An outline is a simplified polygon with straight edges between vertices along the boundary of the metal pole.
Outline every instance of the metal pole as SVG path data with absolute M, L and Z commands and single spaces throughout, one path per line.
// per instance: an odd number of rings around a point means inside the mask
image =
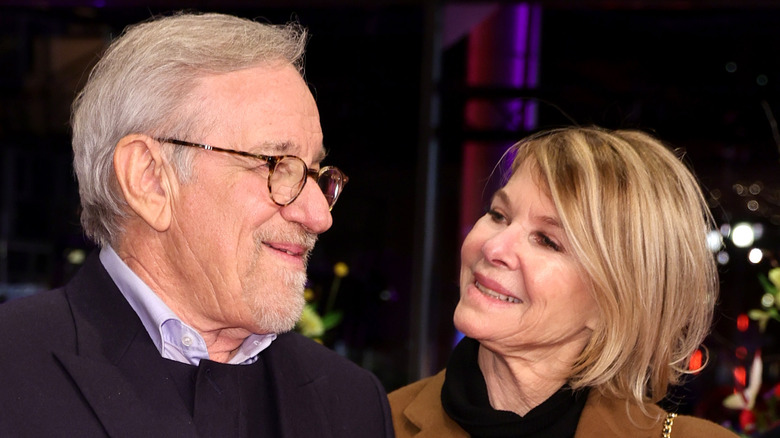
M 439 105 L 438 86 L 440 74 L 441 39 L 441 7 L 438 2 L 424 2 L 425 23 L 421 81 L 420 133 L 416 177 L 422 190 L 416 200 L 415 212 L 414 269 L 413 267 L 410 334 L 409 378 L 413 381 L 432 374 L 433 361 L 431 356 L 436 349 L 431 348 L 430 317 L 430 295 L 432 282 L 434 247 L 436 236 L 436 217 L 438 162 L 439 146 L 436 134 L 436 128 L 439 122 Z

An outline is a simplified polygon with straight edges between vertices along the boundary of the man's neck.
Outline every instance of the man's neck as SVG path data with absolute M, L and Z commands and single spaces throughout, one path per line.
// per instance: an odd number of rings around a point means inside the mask
M 246 338 L 253 333 L 243 328 L 231 327 L 221 321 L 229 318 L 219 318 L 219 306 L 215 303 L 210 303 L 203 299 L 198 299 L 194 297 L 215 297 L 214 291 L 197 290 L 197 286 L 209 283 L 188 277 L 174 264 L 164 262 L 171 257 L 161 258 L 153 254 L 159 253 L 155 249 L 137 245 L 138 239 L 128 245 L 120 245 L 116 252 L 122 260 L 176 315 L 184 323 L 196 330 L 205 342 L 210 360 L 218 362 L 228 362 L 236 353 Z

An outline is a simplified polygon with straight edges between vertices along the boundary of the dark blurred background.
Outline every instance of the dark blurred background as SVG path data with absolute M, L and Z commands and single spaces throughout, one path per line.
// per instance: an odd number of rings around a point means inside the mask
M 536 129 L 576 123 L 648 130 L 685 153 L 707 192 L 726 245 L 712 248 L 722 267 L 722 289 L 715 329 L 708 342 L 712 362 L 700 376 L 675 394 L 679 409 L 722 421 L 736 418 L 719 404 L 725 395 L 742 388 L 755 351 L 763 351 L 765 388 L 780 381 L 776 320 L 763 331 L 744 315 L 760 306 L 764 290 L 758 278 L 776 264 L 780 224 L 780 141 L 775 118 L 780 107 L 780 5 L 777 1 L 607 0 L 472 3 L 413 0 L 343 1 L 164 0 L 151 7 L 134 0 L 0 2 L 0 298 L 4 301 L 63 284 L 92 247 L 79 230 L 77 187 L 70 167 L 69 105 L 100 52 L 126 25 L 175 10 L 218 11 L 276 22 L 297 20 L 311 32 L 305 72 L 319 105 L 329 162 L 343 168 L 352 181 L 333 212 L 335 226 L 321 237 L 310 266 L 311 284 L 317 298 L 335 300 L 334 307 L 344 311 L 344 320 L 325 335 L 324 343 L 375 372 L 390 390 L 442 368 L 456 336 L 450 320 L 458 295 L 459 242 L 479 215 L 494 184 L 487 177 L 502 150 Z M 731 240 L 741 222 L 753 233 L 754 241 L 741 248 Z M 350 272 L 334 286 L 333 265 L 346 262 Z

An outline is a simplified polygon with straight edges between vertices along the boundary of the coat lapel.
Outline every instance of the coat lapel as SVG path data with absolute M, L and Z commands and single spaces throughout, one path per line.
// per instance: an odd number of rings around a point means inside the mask
M 192 437 L 198 435 L 191 420 L 187 418 L 186 413 L 174 408 L 181 405 L 181 400 L 171 400 L 172 404 L 164 412 L 156 409 L 144 400 L 140 398 L 136 389 L 124 376 L 118 367 L 101 362 L 67 353 L 55 353 L 57 358 L 71 377 L 103 425 L 110 437 Z M 159 395 L 163 398 L 171 394 L 164 391 Z
M 281 432 L 282 437 L 316 436 L 324 438 L 334 437 L 331 433 L 331 426 L 324 408 L 325 400 L 321 397 L 328 389 L 328 376 L 317 371 L 317 365 L 299 353 L 304 350 L 294 347 L 296 341 L 293 334 L 283 334 L 278 337 L 262 355 L 267 365 L 275 387 Z
M 66 288 L 65 292 L 70 304 L 76 329 L 76 351 L 57 351 L 54 355 L 71 377 L 111 437 L 163 436 L 168 437 L 195 437 L 197 432 L 173 382 L 167 375 L 164 363 L 136 314 L 121 294 L 99 261 L 97 254 L 93 254 Z
M 443 436 L 455 438 L 468 438 L 469 435 L 445 413 L 441 400 L 441 393 L 445 377 L 444 370 L 429 379 L 417 395 L 404 410 L 403 413 L 410 422 L 420 429 L 415 438 L 437 438 Z

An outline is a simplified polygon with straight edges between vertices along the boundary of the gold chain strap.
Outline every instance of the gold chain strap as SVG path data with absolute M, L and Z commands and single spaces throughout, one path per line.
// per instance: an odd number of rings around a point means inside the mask
M 665 438 L 671 438 L 672 427 L 673 425 L 674 420 L 677 415 L 676 413 L 668 413 L 664 422 L 663 430 L 662 433 L 662 437 Z

